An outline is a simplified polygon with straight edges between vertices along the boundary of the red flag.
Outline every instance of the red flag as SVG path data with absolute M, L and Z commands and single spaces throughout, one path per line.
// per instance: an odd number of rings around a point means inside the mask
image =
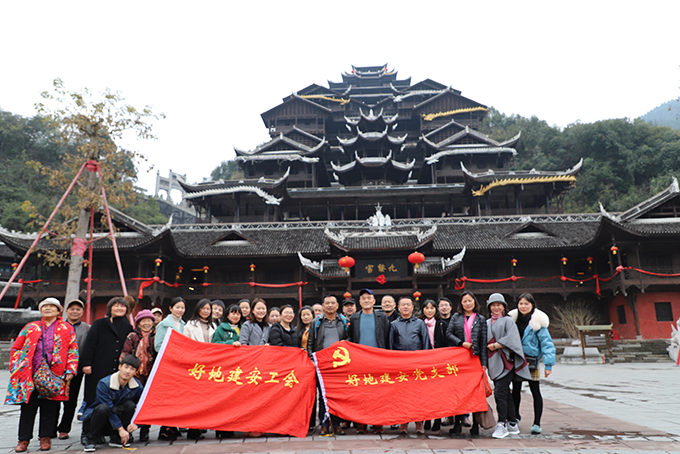
M 323 382 L 323 387 L 330 412 L 342 418 L 364 424 L 387 425 L 434 419 L 447 416 L 487 410 L 487 405 L 482 370 L 479 358 L 466 349 L 458 347 L 419 351 L 394 351 L 374 348 L 343 341 L 316 353 L 317 363 Z
M 134 420 L 136 424 L 145 424 L 229 431 L 247 431 L 286 434 L 298 437 L 306 437 L 316 389 L 315 369 L 307 354 L 301 349 L 271 346 L 247 346 L 235 347 L 231 345 L 201 343 L 188 338 L 173 330 L 169 330 L 137 408 Z

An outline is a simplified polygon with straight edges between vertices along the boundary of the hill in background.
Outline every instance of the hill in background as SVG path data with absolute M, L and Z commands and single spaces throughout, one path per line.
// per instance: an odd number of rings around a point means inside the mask
M 649 123 L 659 126 L 668 126 L 675 129 L 680 130 L 680 99 L 675 99 L 664 103 L 645 114 L 641 118 Z

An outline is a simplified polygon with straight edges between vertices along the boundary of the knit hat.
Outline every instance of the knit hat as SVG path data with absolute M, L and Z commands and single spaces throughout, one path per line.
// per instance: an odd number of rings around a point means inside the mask
M 150 310 L 146 309 L 144 309 L 137 314 L 135 318 L 135 326 L 141 319 L 148 318 L 155 322 L 155 318 L 153 314 Z
M 38 308 L 40 311 L 42 307 L 46 305 L 53 305 L 57 307 L 60 311 L 64 309 L 63 308 L 61 304 L 57 299 L 52 297 L 49 297 L 42 300 L 39 304 Z
M 490 295 L 488 300 L 487 301 L 487 309 L 491 304 L 496 303 L 500 303 L 504 305 L 506 310 L 507 310 L 508 306 L 502 294 L 498 293 L 494 293 Z

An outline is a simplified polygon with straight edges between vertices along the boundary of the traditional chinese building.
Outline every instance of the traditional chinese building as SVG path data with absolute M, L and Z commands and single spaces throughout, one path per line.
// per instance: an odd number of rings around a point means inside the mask
M 147 226 L 119 212 L 112 213 L 119 232 L 117 241 L 129 292 L 140 297 L 142 307 L 166 304 L 173 296 L 183 296 L 191 305 L 201 298 L 221 299 L 228 303 L 259 296 L 271 305 L 315 303 L 327 292 L 357 294 L 362 287 L 374 288 L 378 300 L 383 294 L 411 295 L 419 291 L 422 299 L 446 295 L 457 301 L 461 289 L 472 290 L 483 301 L 492 292 L 502 292 L 512 301 L 524 292 L 532 292 L 543 309 L 580 299 L 598 311 L 625 339 L 670 337 L 670 322 L 680 315 L 680 218 L 680 199 L 677 182 L 651 199 L 623 213 L 561 214 L 560 195 L 574 185 L 582 162 L 561 171 L 510 170 L 519 135 L 499 143 L 476 131 L 488 108 L 463 96 L 461 92 L 428 79 L 412 85 L 410 79 L 398 79 L 396 72 L 383 67 L 355 67 L 327 88 L 313 84 L 286 98 L 261 116 L 272 140 L 249 151 L 235 150 L 245 179 L 182 185 L 185 199 L 201 214 L 196 223 Z M 122 293 L 109 238 L 94 242 L 92 317 L 102 316 L 106 300 Z M 65 268 L 46 268 L 34 257 L 26 269 L 19 307 L 33 306 L 44 296 L 63 296 L 65 288 Z M 0 239 L 19 256 L 28 249 L 34 237 L 2 231 Z M 415 250 L 425 255 L 417 268 L 406 259 Z M 346 271 L 337 261 L 347 255 L 356 263 Z M 59 248 L 47 237 L 40 241 L 39 248 Z M 16 302 L 14 297 L 2 301 L 6 307 Z

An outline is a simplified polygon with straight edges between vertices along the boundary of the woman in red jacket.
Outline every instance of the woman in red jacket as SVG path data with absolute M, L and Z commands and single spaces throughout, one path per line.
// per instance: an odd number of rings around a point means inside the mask
M 14 452 L 25 452 L 33 435 L 36 414 L 40 408 L 39 434 L 41 451 L 51 449 L 51 435 L 55 428 L 60 401 L 68 401 L 69 382 L 77 372 L 78 358 L 78 349 L 75 333 L 72 326 L 63 320 L 60 315 L 63 308 L 60 302 L 54 298 L 47 298 L 38 304 L 42 319 L 27 324 L 20 332 L 10 351 L 10 379 L 4 404 L 21 404 L 21 409 L 18 434 L 18 444 Z M 52 373 L 63 380 L 58 393 L 48 396 L 40 395 L 40 391 L 35 388 L 34 375 L 45 360 Z

